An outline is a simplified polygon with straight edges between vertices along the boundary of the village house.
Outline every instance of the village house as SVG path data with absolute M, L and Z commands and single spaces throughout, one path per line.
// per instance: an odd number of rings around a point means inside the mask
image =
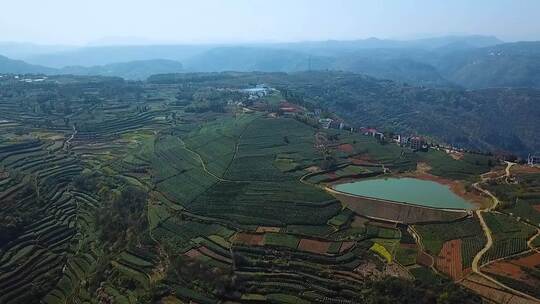
M 361 128 L 360 131 L 363 134 L 367 136 L 371 136 L 376 138 L 380 140 L 383 140 L 384 138 L 384 134 L 376 129 L 374 128 Z
M 409 139 L 411 149 L 415 150 L 416 151 L 422 150 L 426 150 L 428 147 L 426 142 L 425 139 L 419 136 L 414 136 Z
M 326 119 L 319 119 L 319 123 L 323 129 L 329 129 L 331 124 L 333 121 L 333 120 L 329 118 L 324 118 Z

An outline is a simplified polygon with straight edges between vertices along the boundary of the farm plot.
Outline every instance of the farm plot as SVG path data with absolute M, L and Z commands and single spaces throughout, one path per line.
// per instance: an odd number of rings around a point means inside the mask
M 482 267 L 482 271 L 483 271 L 495 277 L 502 282 L 513 288 L 532 295 L 536 297 L 540 297 L 540 292 L 537 287 L 540 286 L 540 278 L 538 274 L 540 270 L 540 254 L 535 252 L 509 259 L 494 262 Z
M 330 135 L 337 135 L 336 149 L 338 152 L 337 156 L 342 159 L 346 159 L 356 164 L 372 164 L 382 165 L 396 172 L 401 172 L 409 170 L 413 170 L 416 166 L 417 156 L 413 153 L 396 145 L 383 145 L 374 138 L 357 134 L 353 134 L 349 132 L 342 132 L 334 130 L 329 130 Z
M 232 247 L 235 260 L 236 272 L 238 276 L 238 283 L 241 288 L 249 288 L 251 293 L 262 299 L 270 297 L 274 294 L 299 297 L 295 301 L 321 301 L 324 297 L 342 300 L 350 300 L 358 298 L 364 278 L 353 271 L 360 265 L 374 259 L 367 251 L 371 244 L 366 244 L 345 253 L 330 255 L 322 255 L 309 251 L 297 251 L 287 246 L 257 247 L 249 247 L 238 244 Z
M 28 210 L 34 221 L 24 222 L 20 234 L 12 236 L 11 240 L 2 246 L 0 264 L 0 303 L 24 303 L 34 298 L 42 296 L 55 286 L 56 279 L 53 279 L 65 265 L 65 258 L 76 234 L 77 203 L 67 192 L 67 185 L 74 175 L 80 173 L 80 168 L 74 165 L 62 171 L 54 167 L 58 165 L 56 161 L 47 162 L 51 168 L 42 168 L 34 172 L 39 178 L 36 191 L 32 192 L 31 188 L 23 188 L 10 199 L 3 202 L 12 205 L 13 210 Z M 31 289 L 34 285 L 44 286 L 40 289 Z
M 477 274 L 473 274 L 465 278 L 461 283 L 464 286 L 474 291 L 489 301 L 496 303 L 519 304 L 535 304 L 539 302 L 516 295 L 505 290 L 500 288 L 500 286 L 484 278 Z
M 327 220 L 339 212 L 341 208 L 340 204 L 330 196 L 321 190 L 311 186 L 295 181 L 287 182 L 220 182 L 211 187 L 195 200 L 184 205 L 191 212 L 207 216 L 232 220 L 244 224 L 268 225 L 273 226 L 283 226 L 288 224 L 309 225 L 326 224 Z
M 422 237 L 422 241 L 425 247 L 427 252 L 433 255 L 438 255 L 445 242 L 456 239 L 472 238 L 481 239 L 484 243 L 483 235 L 484 235 L 480 225 L 477 219 L 473 217 L 469 217 L 459 221 L 450 223 L 427 224 L 419 225 L 415 225 L 414 227 Z
M 155 146 L 155 153 L 152 162 L 152 167 L 155 172 L 155 181 L 158 191 L 162 192 L 167 198 L 178 203 L 183 204 L 190 202 L 214 184 L 218 180 L 205 171 L 197 155 L 185 149 L 185 146 L 179 137 L 165 135 L 167 136 L 156 139 Z
M 239 116 L 221 118 L 203 125 L 187 134 L 184 138 L 185 143 L 188 148 L 197 152 L 201 157 L 209 171 L 218 176 L 222 177 L 225 173 L 234 157 L 237 151 L 237 146 L 249 124 L 258 116 L 254 115 L 237 115 Z
M 400 245 L 397 250 L 396 253 L 395 260 L 400 264 L 404 266 L 411 266 L 415 264 L 417 259 L 418 251 L 415 244 L 408 244 L 400 243 Z
M 382 167 L 375 167 L 355 165 L 344 165 L 340 169 L 333 171 L 318 174 L 310 175 L 307 181 L 314 184 L 323 183 L 333 182 L 343 178 L 362 177 L 370 177 L 378 175 L 383 173 Z
M 486 263 L 492 260 L 498 259 L 524 251 L 528 249 L 527 243 L 528 239 L 536 233 L 536 229 L 528 225 L 519 222 L 515 219 L 505 214 L 491 213 L 487 213 L 485 216 L 486 223 L 492 232 L 493 238 L 493 246 L 485 254 L 482 258 L 482 264 Z
M 462 159 L 458 160 L 454 159 L 444 152 L 431 149 L 427 153 L 423 153 L 421 160 L 429 164 L 431 168 L 429 172 L 434 175 L 450 179 L 465 180 L 470 180 L 483 173 L 488 172 L 495 163 L 494 159 L 490 156 L 478 155 L 467 153 Z
M 243 181 L 278 181 L 296 178 L 287 175 L 280 170 L 283 165 L 275 162 L 286 158 L 289 163 L 286 169 L 308 167 L 315 160 L 319 158 L 314 148 L 313 129 L 293 119 L 281 118 L 274 119 L 268 118 L 259 118 L 254 121 L 246 128 L 239 141 L 236 156 L 225 175 L 227 179 Z M 301 171 L 294 175 L 296 176 L 300 175 Z M 252 169 L 257 167 L 257 171 Z
M 454 280 L 460 280 L 463 276 L 462 255 L 461 251 L 462 243 L 461 239 L 455 239 L 444 243 L 438 255 L 435 259 L 435 265 L 438 270 L 444 273 L 450 277 Z
M 212 235 L 218 235 L 227 229 L 223 226 L 213 223 L 208 223 L 184 220 L 181 216 L 171 216 L 159 223 L 151 232 L 154 237 L 161 242 L 168 243 L 180 252 L 185 252 L 189 249 L 200 246 L 200 238 L 197 242 L 197 238 L 204 237 L 208 237 Z
M 528 172 L 523 172 L 518 171 L 511 174 L 515 179 L 516 183 L 507 184 L 507 183 L 503 181 L 493 184 L 488 185 L 488 189 L 502 201 L 502 207 L 500 211 L 505 213 L 512 214 L 526 220 L 535 225 L 540 225 L 540 173 Z

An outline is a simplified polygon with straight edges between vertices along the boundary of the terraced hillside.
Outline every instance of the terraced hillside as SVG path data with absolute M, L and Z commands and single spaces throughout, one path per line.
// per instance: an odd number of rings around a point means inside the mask
M 431 302 L 449 298 L 464 303 L 480 303 L 480 298 L 452 282 L 469 276 L 472 260 L 486 243 L 478 217 L 465 213 L 456 218 L 436 217 L 419 212 L 414 226 L 373 216 L 369 208 L 357 208 L 327 189 L 334 182 L 385 175 L 420 175 L 450 183 L 473 196 L 481 196 L 470 189 L 481 173 L 488 172 L 496 161 L 487 155 L 468 155 L 456 160 L 442 151 L 419 152 L 350 131 L 320 128 L 302 105 L 294 105 L 299 110 L 292 115 L 279 109 L 283 96 L 277 89 L 256 97 L 238 89 L 246 87 L 241 81 L 231 86 L 217 86 L 216 81 L 234 82 L 234 78 L 217 79 L 203 75 L 164 83 L 127 82 L 114 78 L 57 76 L 38 82 L 25 82 L 6 76 L 0 82 L 0 199 L 3 206 L 0 211 L 0 303 L 312 303 L 361 303 L 382 301 Z M 496 246 L 483 257 L 485 262 L 500 258 Z M 494 241 L 508 239 L 509 227 L 503 226 Z M 503 215 L 488 214 L 498 219 Z

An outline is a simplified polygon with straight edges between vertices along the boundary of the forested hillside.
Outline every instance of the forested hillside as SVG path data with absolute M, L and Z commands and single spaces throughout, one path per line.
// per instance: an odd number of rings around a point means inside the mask
M 47 73 L 54 73 L 55 71 L 54 69 L 36 65 L 29 64 L 23 61 L 19 60 L 13 60 L 4 56 L 0 55 L 0 73 L 10 73 L 21 74 L 30 73 L 34 74 Z
M 460 147 L 496 152 L 510 152 L 523 156 L 528 153 L 540 150 L 540 143 L 537 139 L 537 135 L 540 131 L 540 89 L 507 89 L 509 88 L 475 90 L 422 88 L 345 72 L 303 72 L 290 74 L 278 73 L 215 73 L 205 74 L 159 75 L 150 78 L 151 82 L 171 82 L 192 77 L 212 85 L 253 84 L 265 82 L 290 92 L 289 98 L 306 101 L 317 107 L 335 112 L 352 124 L 358 126 L 370 126 L 393 132 L 427 135 L 443 143 L 448 143 Z
M 337 112 L 344 117 L 359 125 L 385 128 L 390 131 L 408 132 L 429 135 L 456 146 L 495 151 L 507 151 L 523 155 L 540 150 L 540 145 L 537 135 L 540 131 L 540 89 L 488 89 L 467 91 L 459 89 L 432 89 L 404 86 L 388 81 L 382 81 L 353 74 L 319 73 L 300 73 L 289 76 L 293 91 L 322 106 Z

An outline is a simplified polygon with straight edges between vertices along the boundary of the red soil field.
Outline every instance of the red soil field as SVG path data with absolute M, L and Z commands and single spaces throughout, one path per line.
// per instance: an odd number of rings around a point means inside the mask
M 531 206 L 538 212 L 540 212 L 540 202 L 539 204 L 533 205 Z
M 349 160 L 354 163 L 357 164 L 361 165 L 364 164 L 368 165 L 373 164 L 373 159 L 367 154 L 361 154 L 363 155 L 358 155 L 351 158 Z
M 540 253 L 534 253 L 534 254 L 524 257 L 517 259 L 512 261 L 514 264 L 530 268 L 533 268 L 540 265 Z
M 436 257 L 435 262 L 436 268 L 440 271 L 450 276 L 452 279 L 457 280 L 461 279 L 463 276 L 462 266 L 461 247 L 461 242 L 460 238 L 455 240 L 445 242 L 438 256 Z
M 197 250 L 199 249 L 193 248 L 195 249 L 191 249 L 185 253 L 183 253 L 187 256 L 191 258 L 196 258 L 202 255 L 200 251 Z
M 354 147 L 350 144 L 342 144 L 337 147 L 339 151 L 345 152 L 346 153 L 350 153 L 354 151 Z
M 492 263 L 488 265 L 483 268 L 486 272 L 502 276 L 505 276 L 522 283 L 532 287 L 536 287 L 540 286 L 540 279 L 536 278 L 532 276 L 527 273 L 527 268 L 532 269 L 540 265 L 540 253 L 534 253 L 534 254 L 519 258 L 508 260 L 499 261 Z
M 525 279 L 526 275 L 519 265 L 515 265 L 509 262 L 503 261 L 499 261 L 485 266 L 483 270 L 490 273 L 506 276 L 511 278 L 515 280 L 521 280 Z
M 325 174 L 325 175 L 332 179 L 336 179 L 340 177 L 339 176 L 333 172 L 332 172 Z
M 352 164 L 359 165 L 367 165 L 371 164 L 370 162 L 363 160 L 355 158 L 349 158 L 349 160 Z
M 465 277 L 472 273 L 472 268 L 470 267 L 463 269 L 463 277 Z
M 469 276 L 464 280 L 460 282 L 460 284 L 476 292 L 486 299 L 488 299 L 494 303 L 519 304 L 536 304 L 539 302 L 512 294 L 502 289 L 497 285 L 476 274 L 471 274 L 473 275 Z
M 240 233 L 238 233 L 234 239 L 233 242 L 239 244 L 248 245 L 263 246 L 264 242 L 263 243 L 264 235 L 264 234 L 241 233 Z
M 329 247 L 331 243 L 326 241 L 322 241 L 309 239 L 301 239 L 298 246 L 298 249 L 304 251 L 320 254 L 325 254 L 328 250 Z
M 512 174 L 527 173 L 540 173 L 540 167 L 533 167 L 526 165 L 514 165 L 513 167 L 512 165 L 511 172 Z

